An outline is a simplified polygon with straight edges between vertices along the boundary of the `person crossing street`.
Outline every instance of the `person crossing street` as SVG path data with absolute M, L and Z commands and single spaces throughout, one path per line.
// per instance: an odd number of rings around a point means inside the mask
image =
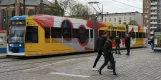
M 101 72 L 103 68 L 107 65 L 109 61 L 113 64 L 110 65 L 112 65 L 113 73 L 113 75 L 117 75 L 116 72 L 115 63 L 116 63 L 114 59 L 114 57 L 112 53 L 112 39 L 113 41 L 112 37 L 108 38 L 107 39 L 107 40 L 104 46 L 103 52 L 104 54 L 104 63 L 103 64 L 98 71 L 101 76 L 103 74 Z
M 95 60 L 92 70 L 98 70 L 95 68 L 98 61 L 103 54 L 102 51 L 103 53 L 103 48 L 105 43 L 107 39 L 108 33 L 107 32 L 103 32 L 105 33 L 99 38 L 98 45 L 98 54 Z

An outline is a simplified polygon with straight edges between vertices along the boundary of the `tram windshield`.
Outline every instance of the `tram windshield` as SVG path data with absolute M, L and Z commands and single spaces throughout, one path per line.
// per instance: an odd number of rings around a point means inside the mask
M 24 33 L 25 25 L 11 25 L 10 27 L 8 41 L 10 43 L 24 43 Z

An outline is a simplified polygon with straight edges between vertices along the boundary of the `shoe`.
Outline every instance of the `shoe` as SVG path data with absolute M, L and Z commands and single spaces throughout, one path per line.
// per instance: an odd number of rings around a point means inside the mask
M 97 69 L 96 68 L 92 68 L 93 71 L 97 71 Z
M 115 73 L 113 73 L 113 75 L 118 75 Z
M 100 70 L 99 69 L 98 71 L 101 76 L 102 74 Z
M 125 54 L 128 55 L 129 57 L 129 54 Z
M 119 54 L 121 55 L 120 51 Z

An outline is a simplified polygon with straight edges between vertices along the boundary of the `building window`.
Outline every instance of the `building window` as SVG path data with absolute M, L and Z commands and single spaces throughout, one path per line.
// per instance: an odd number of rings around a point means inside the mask
M 12 17 L 15 16 L 15 10 L 13 10 L 12 13 Z
M 34 15 L 34 12 L 31 8 L 28 12 L 28 15 Z
M 107 21 L 106 17 L 105 19 L 105 23 Z
M 111 18 L 109 18 L 110 23 L 111 22 Z
M 129 21 L 133 20 L 131 19 L 133 18 L 129 17 Z
M 3 9 L 2 12 L 1 16 L 2 20 L 2 28 L 0 29 L 5 30 L 6 30 L 7 24 L 6 25 L 7 21 L 7 14 L 6 10 Z
M 126 17 L 124 17 L 124 21 L 126 21 Z

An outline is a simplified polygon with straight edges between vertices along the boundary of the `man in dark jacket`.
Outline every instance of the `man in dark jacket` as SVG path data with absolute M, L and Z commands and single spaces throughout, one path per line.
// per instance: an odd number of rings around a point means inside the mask
M 104 45 L 107 39 L 108 33 L 106 32 L 104 32 L 103 36 L 100 37 L 98 43 L 98 54 L 96 59 L 95 60 L 92 70 L 98 70 L 95 68 L 98 61 L 102 55 Z
M 126 34 L 125 42 L 125 46 L 127 50 L 127 54 L 125 55 L 130 55 L 130 48 L 131 42 L 130 38 L 128 34 Z
M 118 51 L 118 54 L 122 54 L 120 52 L 120 44 L 121 42 L 119 37 L 117 35 L 115 39 L 116 47 L 116 55 Z
M 115 62 L 112 51 L 112 37 L 108 38 L 107 39 L 107 40 L 104 46 L 104 51 L 103 49 L 104 57 L 104 63 L 103 64 L 98 71 L 101 76 L 102 74 L 101 72 L 103 68 L 107 65 L 109 61 L 112 63 L 113 75 L 117 75 L 116 72 L 115 66 Z

